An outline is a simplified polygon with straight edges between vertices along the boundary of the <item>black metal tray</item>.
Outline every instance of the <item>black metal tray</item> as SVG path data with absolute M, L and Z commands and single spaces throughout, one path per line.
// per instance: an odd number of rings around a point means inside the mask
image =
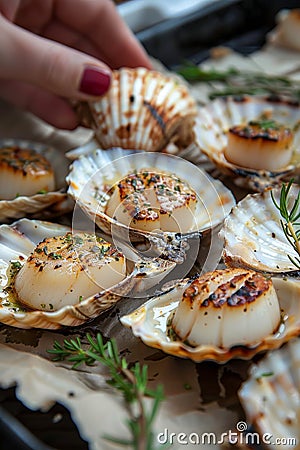
M 163 22 L 136 34 L 149 54 L 158 59 L 168 67 L 174 69 L 186 59 L 198 64 L 209 57 L 209 51 L 213 46 L 224 45 L 244 54 L 248 54 L 257 50 L 265 43 L 265 36 L 276 24 L 275 18 L 278 11 L 284 9 L 300 7 L 300 0 L 223 0 L 218 2 L 213 2 L 204 7 L 197 12 L 178 19 L 173 19 Z
M 248 54 L 259 49 L 265 42 L 266 33 L 275 26 L 275 16 L 280 9 L 300 7 L 300 0 L 225 0 L 205 6 L 196 13 L 183 17 L 166 21 L 138 33 L 137 36 L 151 56 L 158 59 L 169 68 L 174 69 L 184 61 L 188 60 L 197 63 L 204 61 L 209 55 L 210 48 L 220 45 L 224 45 L 244 54 Z M 67 449 L 78 450 L 84 450 L 88 448 L 87 443 L 82 440 L 67 410 L 60 405 L 56 405 L 48 413 L 34 412 L 29 410 L 18 401 L 15 396 L 14 388 L 6 390 L 0 390 L 0 450 L 63 450 Z M 53 418 L 61 417 L 59 423 Z
M 32 411 L 25 407 L 16 397 L 14 388 L 8 389 L 0 389 L 0 450 L 53 450 L 57 449 L 74 450 L 87 450 L 88 446 L 86 442 L 81 439 L 76 427 L 72 421 L 69 411 L 61 405 L 57 404 L 48 412 Z

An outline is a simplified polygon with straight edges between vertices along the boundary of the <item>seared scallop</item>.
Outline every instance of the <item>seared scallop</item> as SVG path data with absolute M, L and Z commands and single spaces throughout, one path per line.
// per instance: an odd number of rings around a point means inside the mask
M 270 334 L 276 331 L 280 322 L 280 308 L 276 293 L 271 280 L 253 271 L 238 269 L 224 269 L 206 274 L 194 280 L 185 290 L 172 321 L 172 327 L 181 340 L 186 341 L 189 345 L 196 346 L 204 344 L 213 345 L 222 348 L 229 348 L 236 345 L 254 345 Z
M 29 196 L 40 192 L 44 193 L 49 191 L 53 191 L 55 187 L 54 173 L 50 163 L 44 156 L 34 150 L 21 148 L 17 146 L 5 147 L 0 149 L 0 199 L 10 200 L 15 198 L 20 195 Z
M 286 97 L 276 96 L 256 96 L 244 95 L 242 96 L 228 96 L 216 99 L 199 109 L 195 128 L 197 135 L 197 141 L 201 150 L 218 169 L 227 176 L 239 187 L 244 187 L 253 191 L 260 192 L 269 187 L 274 187 L 283 179 L 293 178 L 299 172 L 300 164 L 300 129 L 299 125 L 300 117 L 299 102 L 288 101 Z M 244 129 L 244 136 L 240 135 Z
M 188 184 L 172 174 L 159 173 L 150 169 L 143 169 L 141 171 L 129 174 L 124 178 L 114 187 L 106 208 L 106 213 L 120 222 L 133 228 L 145 231 L 161 230 L 172 232 L 185 232 L 193 228 L 195 219 L 196 199 L 196 193 L 190 188 Z
M 244 125 L 237 125 L 230 128 L 228 134 L 228 144 L 225 150 L 225 156 L 228 161 L 243 167 L 254 169 L 276 170 L 286 166 L 290 162 L 292 155 L 293 132 L 290 129 L 272 120 L 262 120 L 260 121 L 250 121 Z
M 114 248 L 111 244 L 100 238 L 90 234 L 84 233 L 73 234 L 68 232 L 66 235 L 47 238 L 38 244 L 16 276 L 15 283 L 15 288 L 19 301 L 30 308 L 47 311 L 56 310 L 64 306 L 77 304 L 86 298 L 116 285 L 126 277 L 126 264 L 124 256 Z

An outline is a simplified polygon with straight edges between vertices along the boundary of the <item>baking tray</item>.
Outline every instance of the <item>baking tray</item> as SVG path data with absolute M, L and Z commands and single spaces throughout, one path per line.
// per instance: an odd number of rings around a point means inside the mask
M 170 69 L 174 69 L 184 61 L 188 60 L 197 63 L 203 62 L 209 55 L 210 49 L 215 46 L 224 45 L 244 54 L 249 54 L 259 49 L 265 42 L 266 34 L 276 25 L 276 13 L 282 9 L 300 7 L 300 0 L 241 0 L 225 0 L 218 2 L 214 2 L 205 6 L 198 11 L 180 18 L 172 19 L 163 22 L 137 33 L 138 37 L 150 55 L 159 60 Z
M 71 418 L 68 410 L 61 405 L 57 404 L 48 412 L 44 413 L 40 411 L 32 411 L 25 407 L 16 397 L 14 388 L 0 390 L 0 450 L 52 450 L 62 448 L 72 450 L 88 450 L 88 445 L 81 438 Z
M 152 26 L 156 24 L 173 18 L 177 18 L 185 15 L 194 13 L 206 5 L 213 2 L 218 2 L 221 0 L 178 0 L 170 2 L 158 0 L 130 0 L 123 2 L 119 2 L 118 6 L 118 10 L 123 19 L 131 29 L 136 33 Z
M 248 54 L 259 49 L 265 42 L 266 35 L 270 29 L 274 27 L 276 14 L 280 9 L 300 7 L 300 0 L 281 1 L 257 0 L 225 0 L 210 4 L 193 13 L 180 18 L 170 19 L 137 33 L 137 36 L 151 56 L 158 59 L 170 69 L 174 69 L 183 62 L 187 60 L 197 63 L 204 61 L 209 56 L 211 47 L 222 45 L 227 46 L 243 54 Z M 68 411 L 63 406 L 56 404 L 48 413 L 35 412 L 28 409 L 16 398 L 14 387 L 6 390 L 0 390 L 0 450 L 63 450 L 67 449 L 78 450 L 84 450 L 88 448 L 87 443 L 81 439 Z M 199 384 L 204 373 L 213 378 L 216 372 L 215 363 L 202 363 L 202 369 L 199 373 Z M 232 396 L 236 399 L 236 393 L 243 380 L 234 378 L 229 383 L 232 388 Z M 213 399 L 213 393 L 206 392 L 204 400 L 208 402 Z

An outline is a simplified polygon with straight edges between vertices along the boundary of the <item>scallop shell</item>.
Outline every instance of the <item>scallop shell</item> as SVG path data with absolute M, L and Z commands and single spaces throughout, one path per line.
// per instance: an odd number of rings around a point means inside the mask
M 120 147 L 127 149 L 141 149 L 149 151 L 158 151 L 164 148 L 171 140 L 181 147 L 185 147 L 194 141 L 193 124 L 197 111 L 196 104 L 185 86 L 172 78 L 155 71 L 150 71 L 143 68 L 113 70 L 110 90 L 98 100 L 93 102 L 79 104 L 77 108 L 78 113 L 82 120 L 83 124 L 94 129 L 96 138 L 102 148 Z
M 205 172 L 188 161 L 174 156 L 158 153 L 131 151 L 116 148 L 108 150 L 97 150 L 74 161 L 67 179 L 69 186 L 68 192 L 71 196 L 87 215 L 91 219 L 105 232 L 128 242 L 150 242 L 158 252 L 165 251 L 164 256 L 177 258 L 180 253 L 181 257 L 185 240 L 190 239 L 199 240 L 199 236 L 219 226 L 235 204 L 235 200 L 231 192 L 218 180 L 213 179 Z M 120 223 L 105 213 L 105 208 L 109 198 L 107 193 L 112 186 L 131 172 L 143 170 L 147 168 L 156 169 L 160 174 L 164 167 L 167 173 L 173 173 L 188 184 L 196 192 L 197 200 L 195 227 L 186 233 L 162 232 L 157 233 L 137 230 Z M 172 257 L 172 251 L 175 247 L 175 253 Z
M 125 327 L 130 327 L 134 335 L 139 338 L 148 346 L 160 349 L 166 353 L 174 356 L 191 359 L 196 362 L 207 360 L 212 360 L 223 364 L 233 358 L 250 359 L 256 354 L 263 351 L 277 348 L 287 341 L 300 334 L 300 311 L 299 307 L 300 285 L 299 281 L 288 279 L 273 278 L 272 280 L 277 294 L 280 306 L 283 312 L 283 321 L 277 333 L 268 336 L 261 341 L 258 345 L 249 347 L 245 346 L 235 346 L 229 349 L 221 348 L 211 345 L 201 345 L 194 347 L 189 346 L 178 338 L 178 340 L 173 340 L 169 337 L 168 328 L 168 323 L 178 305 L 182 295 L 189 282 L 188 280 L 180 281 L 169 291 L 153 298 L 131 313 L 121 318 L 121 322 Z
M 226 97 L 217 99 L 208 104 L 200 109 L 196 120 L 195 131 L 197 136 L 196 140 L 202 151 L 215 165 L 221 172 L 232 178 L 235 184 L 258 192 L 268 187 L 276 185 L 281 179 L 289 177 L 300 172 L 300 112 L 299 103 L 290 101 L 277 97 L 256 97 L 244 96 L 242 97 Z M 251 120 L 260 120 L 264 117 L 276 121 L 291 128 L 294 132 L 293 155 L 289 165 L 276 171 L 250 169 L 235 165 L 231 163 L 225 158 L 224 154 L 228 141 L 227 132 L 233 126 L 249 122 Z
M 106 290 L 88 298 L 73 306 L 65 306 L 56 311 L 48 312 L 27 309 L 15 303 L 9 304 L 4 300 L 6 296 L 3 291 L 8 283 L 7 271 L 11 262 L 16 261 L 24 261 L 30 254 L 38 243 L 46 237 L 58 236 L 70 231 L 69 227 L 43 221 L 21 219 L 11 225 L 0 225 L 0 232 L 0 322 L 20 328 L 34 328 L 57 329 L 63 326 L 76 326 L 96 317 L 103 311 L 109 308 L 133 289 L 137 292 L 144 292 L 158 283 L 173 269 L 174 263 L 158 260 L 138 262 L 129 271 L 128 275 L 119 285 L 115 286 L 113 292 Z
M 267 38 L 270 43 L 296 51 L 300 52 L 300 34 L 299 30 L 300 24 L 300 8 L 296 9 L 291 9 L 293 10 L 285 9 L 281 10 L 276 16 L 277 26 L 269 34 Z
M 271 192 L 272 192 L 275 200 L 279 205 L 281 188 L 275 188 L 261 193 L 247 195 L 244 199 L 240 201 L 225 220 L 224 225 L 219 234 L 224 241 L 223 259 L 228 266 L 249 268 L 260 271 L 274 273 L 288 273 L 297 270 L 288 255 L 295 259 L 298 256 L 284 234 L 281 224 L 281 216 L 272 199 Z M 298 185 L 293 185 L 290 191 L 289 200 L 290 208 L 296 199 L 300 189 Z
M 256 365 L 252 367 L 249 378 L 242 386 L 239 392 L 239 397 L 242 405 L 245 411 L 248 423 L 253 426 L 260 434 L 261 440 L 266 448 L 277 449 L 284 449 L 299 448 L 300 436 L 300 374 L 299 370 L 300 360 L 300 339 L 294 339 L 282 348 L 270 353 Z
M 44 218 L 49 218 L 71 211 L 72 205 L 65 191 L 66 185 L 65 180 L 68 170 L 69 163 L 61 151 L 43 144 L 26 140 L 12 139 L 0 139 L 0 147 L 9 146 L 17 146 L 21 148 L 29 148 L 45 156 L 52 165 L 55 175 L 55 180 L 58 191 L 52 192 L 48 192 L 44 194 L 37 194 L 30 196 L 19 196 L 12 200 L 0 200 L 0 222 L 5 223 L 13 219 L 17 219 L 26 216 L 36 217 L 42 213 Z

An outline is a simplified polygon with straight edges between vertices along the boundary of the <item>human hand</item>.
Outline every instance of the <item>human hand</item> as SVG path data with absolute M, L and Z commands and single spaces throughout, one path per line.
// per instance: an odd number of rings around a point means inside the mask
M 118 14 L 112 0 L 0 0 L 0 97 L 19 107 L 29 111 L 51 124 L 59 128 L 74 129 L 78 124 L 78 120 L 68 100 L 92 100 L 105 93 L 109 87 L 111 68 L 144 66 L 151 69 L 151 64 L 144 50 Z

